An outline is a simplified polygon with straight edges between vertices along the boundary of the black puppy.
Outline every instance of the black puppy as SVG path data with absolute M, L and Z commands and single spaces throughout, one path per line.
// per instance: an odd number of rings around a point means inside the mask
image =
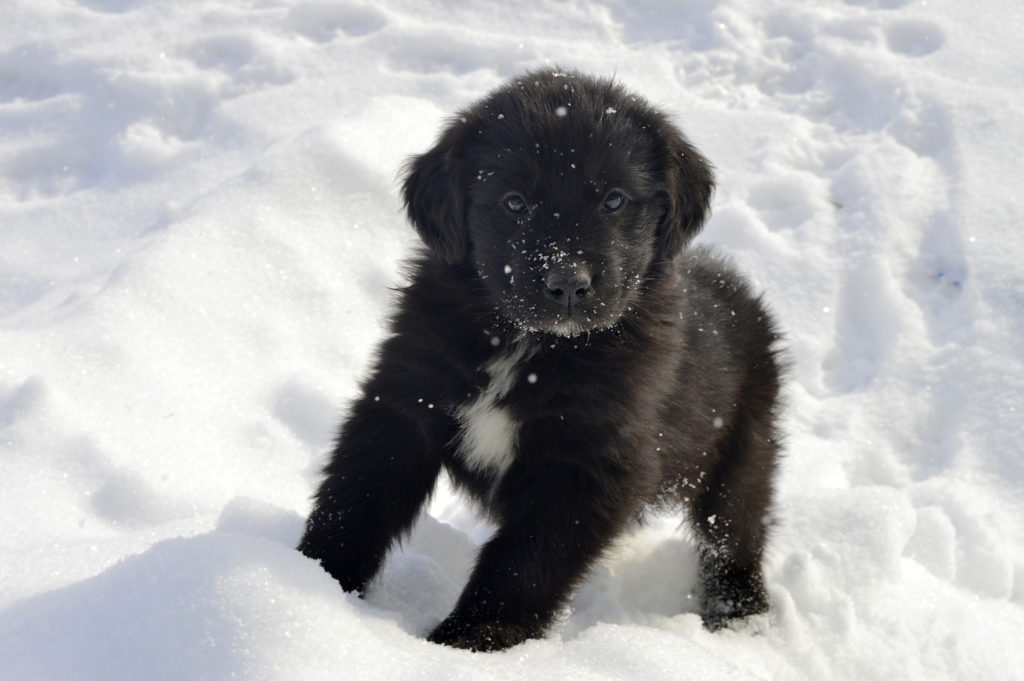
M 343 426 L 299 548 L 336 578 L 345 590 L 363 592 L 395 541 L 410 529 L 442 468 L 489 513 L 500 528 L 481 550 L 471 577 L 452 613 L 430 634 L 430 641 L 476 650 L 499 650 L 543 634 L 578 581 L 627 526 L 652 505 L 685 508 L 698 535 L 703 576 L 702 618 L 709 629 L 768 608 L 761 569 L 778 447 L 776 404 L 780 378 L 773 326 L 766 311 L 732 267 L 703 249 L 683 250 L 706 219 L 714 181 L 707 163 L 665 116 L 615 83 L 573 72 L 536 71 L 514 79 L 451 120 L 434 148 L 411 161 L 403 188 L 408 215 L 429 249 L 411 262 L 411 274 L 377 363 Z

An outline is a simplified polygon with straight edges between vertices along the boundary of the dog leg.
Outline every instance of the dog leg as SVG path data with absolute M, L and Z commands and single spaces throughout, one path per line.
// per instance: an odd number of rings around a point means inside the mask
M 344 425 L 332 458 L 325 470 L 326 476 L 315 497 L 315 504 L 298 550 L 317 561 L 348 591 L 363 593 L 368 582 L 373 578 L 394 541 L 410 529 L 420 509 L 433 490 L 441 465 L 440 450 L 444 439 L 427 437 L 423 426 L 367 397 L 357 403 L 350 418 Z
M 548 465 L 541 467 L 533 465 L 509 469 L 499 491 L 504 521 L 497 533 L 480 551 L 475 569 L 454 610 L 428 637 L 431 641 L 476 651 L 501 650 L 530 639 L 541 637 L 588 568 L 636 510 L 622 504 L 629 495 L 611 497 L 612 491 L 600 485 L 601 476 L 577 466 L 559 465 L 552 456 Z
M 761 566 L 768 527 L 777 444 L 756 429 L 741 423 L 735 426 L 720 450 L 717 468 L 709 474 L 704 492 L 696 497 L 691 508 L 691 516 L 699 535 L 703 586 L 702 605 L 702 619 L 706 628 L 713 631 L 725 626 L 729 621 L 766 611 L 768 607 Z

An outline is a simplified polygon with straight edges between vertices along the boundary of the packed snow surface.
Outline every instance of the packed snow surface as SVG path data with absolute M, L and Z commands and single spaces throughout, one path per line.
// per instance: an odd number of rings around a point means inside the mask
M 218 679 L 879 679 L 1024 680 L 1024 206 L 1021 201 L 1024 85 L 1024 6 L 1016 0 L 821 0 L 633 0 L 461 3 L 453 0 L 287 1 L 5 0 L 0 9 L 0 678 L 5 680 Z M 474 654 L 428 644 L 423 636 L 451 607 L 488 527 L 445 486 L 364 601 L 344 593 L 320 567 L 293 550 L 335 428 L 369 363 L 415 235 L 402 218 L 395 179 L 404 159 L 429 147 L 447 115 L 523 69 L 559 65 L 615 76 L 669 113 L 716 165 L 719 185 L 703 241 L 731 255 L 764 294 L 785 332 L 792 366 L 786 394 L 787 455 L 779 480 L 777 526 L 766 568 L 773 614 L 714 635 L 703 630 L 695 610 L 693 544 L 676 517 L 663 517 L 628 538 L 593 572 L 549 636 L 497 654 Z

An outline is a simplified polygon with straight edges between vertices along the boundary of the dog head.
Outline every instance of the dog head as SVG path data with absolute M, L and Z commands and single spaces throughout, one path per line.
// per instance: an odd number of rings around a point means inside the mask
M 665 116 L 611 80 L 600 80 L 575 72 L 534 71 L 512 80 L 451 120 L 435 146 L 409 163 L 403 194 L 411 222 L 435 256 L 451 264 L 470 263 L 483 281 L 500 313 L 525 330 L 571 335 L 613 326 L 640 296 L 653 263 L 671 260 L 700 230 L 708 212 L 714 180 L 707 162 Z

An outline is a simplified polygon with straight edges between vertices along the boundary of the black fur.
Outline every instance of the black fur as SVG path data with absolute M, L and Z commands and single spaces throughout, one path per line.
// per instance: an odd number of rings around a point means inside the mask
M 714 183 L 708 164 L 664 115 L 617 84 L 576 73 L 536 71 L 515 79 L 452 119 L 434 148 L 411 161 L 403 190 L 410 218 L 430 251 L 415 259 L 387 340 L 342 429 L 300 546 L 348 590 L 362 593 L 396 540 L 409 530 L 443 469 L 491 515 L 500 528 L 481 550 L 470 580 L 451 614 L 430 635 L 430 641 L 476 650 L 499 650 L 543 634 L 582 577 L 619 534 L 651 505 L 685 508 L 699 540 L 703 579 L 702 617 L 708 629 L 768 609 L 761 568 L 778 446 L 776 405 L 780 379 L 773 326 L 765 309 L 732 267 L 702 248 L 685 249 L 706 218 Z

